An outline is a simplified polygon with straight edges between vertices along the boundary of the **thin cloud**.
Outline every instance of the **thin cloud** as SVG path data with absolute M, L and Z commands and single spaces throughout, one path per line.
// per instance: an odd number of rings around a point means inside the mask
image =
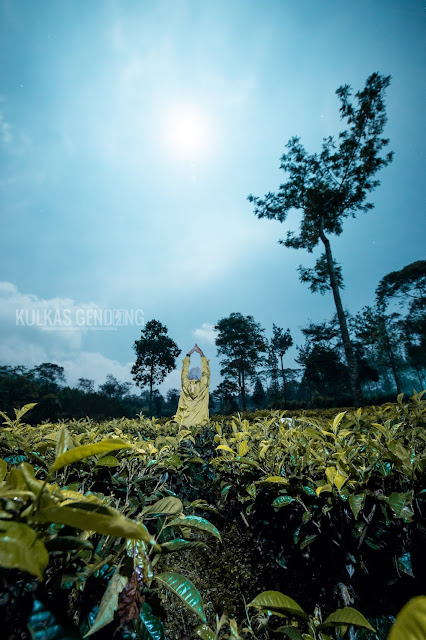
M 203 323 L 201 327 L 193 330 L 193 335 L 195 339 L 205 343 L 214 344 L 217 333 L 212 324 L 207 323 Z
M 21 365 L 31 368 L 43 362 L 52 362 L 64 367 L 67 384 L 74 386 L 80 377 L 92 378 L 98 385 L 104 383 L 109 372 L 121 381 L 133 382 L 130 373 L 132 362 L 121 363 L 98 352 L 91 352 L 83 349 L 84 341 L 91 329 L 80 326 L 77 318 L 88 318 L 95 317 L 95 312 L 101 313 L 106 311 L 94 303 L 79 304 L 71 298 L 60 298 L 42 299 L 33 294 L 20 292 L 12 282 L 0 282 L 0 321 L 3 339 L 0 348 L 0 364 L 14 366 Z
M 0 111 L 0 137 L 2 145 L 8 147 L 13 141 L 13 137 L 11 129 L 11 125 L 6 120 L 4 114 Z

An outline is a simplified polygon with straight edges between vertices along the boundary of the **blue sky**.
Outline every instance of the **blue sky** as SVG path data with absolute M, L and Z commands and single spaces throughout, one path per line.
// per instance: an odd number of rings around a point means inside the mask
M 288 229 L 297 227 L 297 217 L 291 215 L 285 225 L 255 218 L 246 196 L 276 190 L 284 178 L 278 164 L 288 138 L 298 134 L 310 153 L 319 150 L 322 138 L 341 131 L 335 89 L 346 82 L 358 91 L 374 70 L 393 77 L 387 96 L 389 148 L 395 151 L 395 161 L 380 174 L 381 186 L 373 193 L 374 211 L 345 222 L 343 236 L 331 239 L 335 257 L 342 265 L 346 286 L 342 296 L 345 306 L 354 313 L 374 301 L 374 290 L 382 276 L 425 256 L 425 5 L 417 0 L 322 0 L 218 0 L 211 2 L 197 0 L 67 0 L 0 0 L 1 57 L 0 124 L 1 159 L 0 316 L 2 337 L 0 363 L 32 366 L 48 360 L 63 365 L 71 385 L 82 375 L 102 384 L 108 372 L 129 381 L 134 341 L 141 335 L 139 326 L 120 327 L 117 331 L 47 331 L 40 327 L 16 326 L 16 309 L 55 308 L 144 309 L 145 321 L 154 318 L 164 323 L 185 354 L 196 340 L 211 359 L 213 387 L 220 381 L 212 325 L 234 311 L 252 315 L 271 335 L 272 323 L 291 330 L 296 343 L 302 342 L 299 326 L 331 316 L 334 311 L 331 295 L 312 294 L 298 280 L 297 265 L 312 266 L 317 255 L 283 248 L 276 243 Z M 171 374 L 161 389 L 179 386 L 179 371 Z M 288 357 L 289 366 L 296 353 L 294 347 Z

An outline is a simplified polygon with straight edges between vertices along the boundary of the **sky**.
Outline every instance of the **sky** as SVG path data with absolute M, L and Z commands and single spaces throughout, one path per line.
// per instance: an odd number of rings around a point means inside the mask
M 47 361 L 63 366 L 68 384 L 74 385 L 81 376 L 102 384 L 109 372 L 122 381 L 131 381 L 130 369 L 135 360 L 133 345 L 144 325 L 137 318 L 160 320 L 185 354 L 196 341 L 210 359 L 213 389 L 220 381 L 220 367 L 214 342 L 214 324 L 234 311 L 253 316 L 270 338 L 273 324 L 290 329 L 296 345 L 304 341 L 299 327 L 334 315 L 332 295 L 313 294 L 298 279 L 297 266 L 312 266 L 320 253 L 290 250 L 277 244 L 289 229 L 297 230 L 299 217 L 292 213 L 285 223 L 256 219 L 246 196 L 276 191 L 286 177 L 278 167 L 287 141 L 296 134 L 311 154 L 320 149 L 322 138 L 342 131 L 336 89 L 345 83 L 360 91 L 372 72 L 393 76 L 386 97 L 388 120 L 385 132 L 396 158 L 379 176 L 381 184 L 371 197 L 375 210 L 346 221 L 342 235 L 330 238 L 335 259 L 342 265 L 345 287 L 342 296 L 345 307 L 353 314 L 374 303 L 374 292 L 381 277 L 425 256 L 425 115 L 426 9 L 422 0 L 214 0 L 0 0 L 0 201 L 0 364 L 34 366 Z M 180 365 L 162 384 L 160 390 L 180 387 Z M 127 323 L 107 320 L 120 311 L 127 315 Z M 295 366 L 296 346 L 289 351 L 286 366 Z

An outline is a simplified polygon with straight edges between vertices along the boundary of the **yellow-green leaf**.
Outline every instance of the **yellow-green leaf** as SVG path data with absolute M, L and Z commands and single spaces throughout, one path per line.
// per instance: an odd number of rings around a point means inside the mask
M 0 460 L 0 482 L 3 481 L 6 475 L 7 471 L 7 463 L 5 460 L 1 459 Z
M 19 469 L 23 476 L 28 487 L 31 491 L 37 495 L 43 487 L 45 492 L 51 492 L 51 486 L 36 478 L 35 477 L 35 471 L 33 466 L 25 462 L 21 464 Z
M 159 500 L 155 503 L 144 508 L 142 512 L 143 516 L 155 514 L 160 515 L 176 515 L 182 513 L 183 509 L 183 505 L 180 499 L 176 497 L 172 496 L 168 496 L 164 498 Z
M 288 484 L 288 479 L 280 476 L 270 476 L 265 479 L 258 482 L 256 483 L 259 484 L 268 483 Z
M 242 457 L 246 456 L 249 450 L 249 447 L 247 441 L 242 441 L 239 447 L 239 450 L 238 455 Z
M 81 460 L 91 456 L 109 452 L 117 449 L 133 447 L 129 443 L 119 439 L 114 439 L 110 438 L 93 444 L 82 445 L 67 451 L 56 458 L 51 468 L 51 471 L 56 471 L 70 464 Z
M 357 610 L 351 607 L 343 607 L 345 608 L 338 609 L 327 617 L 321 627 L 327 627 L 345 625 L 352 625 L 365 628 L 375 632 L 375 630 L 362 614 Z
M 265 591 L 260 594 L 248 605 L 262 609 L 284 611 L 290 614 L 307 619 L 308 617 L 299 604 L 289 597 L 277 591 Z
M 114 467 L 119 466 L 120 463 L 118 459 L 114 456 L 104 456 L 98 460 L 95 466 L 100 467 L 98 466 Z
M 329 484 L 333 485 L 334 483 L 334 479 L 337 473 L 337 469 L 334 467 L 327 467 L 325 471 L 327 479 Z
M 112 621 L 114 617 L 114 614 L 118 607 L 118 599 L 119 595 L 126 585 L 128 581 L 126 577 L 121 575 L 117 569 L 113 575 L 102 598 L 96 618 L 90 630 L 85 634 L 84 638 L 89 636 L 98 631 Z
M 237 455 L 235 453 L 229 446 L 225 445 L 222 444 L 217 447 L 216 446 L 216 450 L 224 450 L 229 452 L 233 454 L 233 455 Z
M 326 484 L 318 487 L 317 486 L 316 493 L 318 496 L 323 492 L 332 492 L 332 485 L 330 484 Z
M 346 413 L 346 411 L 340 413 L 334 418 L 332 427 L 333 431 L 337 431 L 336 430 Z
M 66 525 L 80 529 L 118 537 L 131 538 L 143 540 L 149 544 L 154 545 L 159 549 L 161 548 L 155 543 L 154 539 L 142 523 L 138 523 L 118 513 L 119 512 L 110 515 L 68 506 L 52 506 L 47 508 L 42 509 L 35 514 L 35 518 L 41 522 L 52 522 Z
M 401 610 L 398 614 L 395 622 L 391 629 L 388 640 L 424 640 L 426 637 L 426 596 L 417 596 L 409 601 Z
M 35 406 L 38 404 L 36 403 L 30 403 L 25 405 L 20 409 L 19 410 L 15 409 L 14 410 L 16 417 L 17 421 L 18 420 Z
M 201 639 L 202 640 L 214 640 L 216 639 L 216 635 L 212 630 L 207 624 L 203 623 L 203 624 L 197 626 L 194 630 L 194 631 Z
M 348 476 L 345 475 L 338 471 L 335 476 L 334 479 L 334 483 L 338 490 L 340 491 L 345 483 L 348 479 Z
M 43 572 L 47 565 L 49 560 L 48 553 L 43 543 L 37 539 L 37 532 L 25 524 L 2 520 L 0 522 L 0 566 L 8 568 L 16 568 L 27 572 L 41 579 Z
M 55 458 L 66 452 L 69 447 L 70 441 L 70 436 L 67 428 L 64 424 L 60 429 L 56 443 L 55 454 Z

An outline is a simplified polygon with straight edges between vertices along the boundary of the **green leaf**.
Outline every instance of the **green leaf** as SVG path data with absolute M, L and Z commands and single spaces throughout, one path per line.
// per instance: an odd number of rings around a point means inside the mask
M 395 566 L 399 572 L 403 572 L 412 577 L 415 577 L 412 568 L 411 555 L 408 551 L 399 557 L 394 557 L 393 560 Z
M 357 610 L 351 607 L 343 607 L 345 608 L 338 609 L 327 617 L 323 624 L 321 624 L 319 628 L 346 625 L 352 625 L 365 628 L 375 632 L 375 630 L 362 614 Z
M 216 639 L 216 635 L 208 625 L 204 623 L 204 624 L 197 626 L 194 630 L 195 633 L 203 640 L 214 640 Z
M 40 601 L 34 599 L 33 608 L 27 624 L 32 640 L 70 640 L 81 639 L 81 635 L 69 630 L 58 624 L 54 615 L 48 610 L 44 606 Z
M 164 572 L 154 577 L 159 582 L 180 598 L 184 604 L 201 618 L 202 622 L 206 622 L 206 618 L 200 593 L 192 582 L 187 578 L 177 573 L 171 572 Z
M 351 494 L 349 497 L 349 504 L 355 518 L 356 520 L 360 512 L 363 507 L 365 499 L 365 493 L 361 494 Z
M 409 601 L 401 610 L 398 614 L 395 622 L 391 629 L 388 640 L 424 640 L 426 636 L 426 596 L 417 596 Z
M 48 551 L 60 551 L 67 552 L 76 550 L 81 549 L 86 549 L 90 550 L 94 548 L 91 542 L 87 540 L 73 536 L 56 536 L 44 543 Z
M 164 626 L 161 620 L 152 613 L 151 606 L 144 602 L 141 608 L 139 615 L 144 627 L 143 634 L 138 636 L 138 640 L 166 640 Z
M 155 514 L 158 515 L 176 515 L 182 513 L 183 509 L 183 505 L 180 499 L 172 496 L 168 496 L 159 500 L 153 504 L 148 506 L 143 509 L 142 514 L 143 516 Z
M 172 552 L 182 550 L 189 550 L 199 548 L 210 549 L 204 542 L 196 540 L 188 540 L 177 538 L 175 539 L 161 544 L 162 552 Z
M 280 508 L 284 506 L 286 506 L 295 500 L 293 497 L 286 495 L 285 495 L 275 498 L 271 505 L 276 508 Z
M 0 460 L 0 482 L 3 481 L 6 475 L 8 467 L 7 468 L 7 463 L 5 460 L 1 459 Z
M 56 471 L 70 464 L 81 460 L 91 456 L 100 454 L 123 448 L 130 448 L 132 445 L 119 439 L 114 439 L 106 439 L 97 443 L 84 445 L 79 446 L 67 451 L 56 458 L 51 468 L 51 472 Z
M 175 519 L 168 523 L 167 527 L 185 527 L 197 530 L 205 531 L 211 534 L 221 541 L 221 536 L 219 532 L 216 527 L 207 520 L 198 516 L 185 516 L 182 518 Z
M 181 459 L 178 455 L 174 454 L 168 458 L 163 461 L 162 466 L 170 467 L 173 469 L 179 469 L 182 465 L 182 461 Z
M 60 430 L 58 436 L 56 444 L 55 453 L 55 458 L 66 452 L 69 446 L 70 442 L 70 436 L 68 430 L 64 424 Z
M 102 598 L 96 618 L 90 630 L 85 634 L 84 638 L 88 637 L 110 623 L 114 618 L 114 614 L 118 607 L 118 599 L 119 595 L 126 585 L 128 581 L 128 579 L 120 574 L 117 568 L 112 577 Z
M 300 606 L 291 598 L 277 591 L 265 591 L 258 595 L 248 606 L 252 606 L 263 609 L 269 609 L 283 611 L 289 614 L 308 619 L 307 615 Z
M 256 484 L 266 484 L 273 483 L 284 484 L 288 484 L 288 479 L 280 476 L 270 476 L 260 481 L 256 482 Z
M 42 509 L 35 514 L 35 519 L 41 522 L 58 523 L 89 531 L 94 531 L 101 534 L 119 537 L 139 539 L 159 548 L 154 539 L 142 523 L 138 523 L 117 513 L 111 515 L 107 515 L 93 511 L 88 511 L 82 508 L 54 506 Z M 92 506 L 89 502 L 86 506 Z
M 120 463 L 118 459 L 114 456 L 104 456 L 98 460 L 95 466 L 100 467 L 98 466 L 111 467 L 116 467 L 120 465 Z
M 37 539 L 37 532 L 25 524 L 2 520 L 0 522 L 0 566 L 8 568 L 16 568 L 27 572 L 41 579 L 44 570 L 47 566 L 49 560 L 48 553 L 43 543 Z
M 149 584 L 153 578 L 153 574 L 149 557 L 148 549 L 146 543 L 141 540 L 127 539 L 126 544 L 127 554 L 131 557 L 133 557 L 133 564 L 135 569 L 138 568 L 142 571 L 144 581 Z
M 317 538 L 317 534 L 313 534 L 313 535 L 308 536 L 302 541 L 300 545 L 300 549 L 303 549 L 308 546 Z
M 304 639 L 300 631 L 296 628 L 292 626 L 281 626 L 274 631 L 276 632 L 280 632 L 285 634 L 291 640 L 304 640 Z
M 307 485 L 305 486 L 303 486 L 302 489 L 306 495 L 317 497 L 317 494 L 315 490 L 311 487 Z
M 232 462 L 236 462 L 243 465 L 243 464 L 248 466 L 251 467 L 257 468 L 261 468 L 259 464 L 255 461 L 246 457 L 241 456 L 237 456 Z
M 389 505 L 394 512 L 398 517 L 410 520 L 414 514 L 414 513 L 411 509 L 407 504 L 410 500 L 410 495 L 407 493 L 394 493 L 389 496 L 388 501 Z

